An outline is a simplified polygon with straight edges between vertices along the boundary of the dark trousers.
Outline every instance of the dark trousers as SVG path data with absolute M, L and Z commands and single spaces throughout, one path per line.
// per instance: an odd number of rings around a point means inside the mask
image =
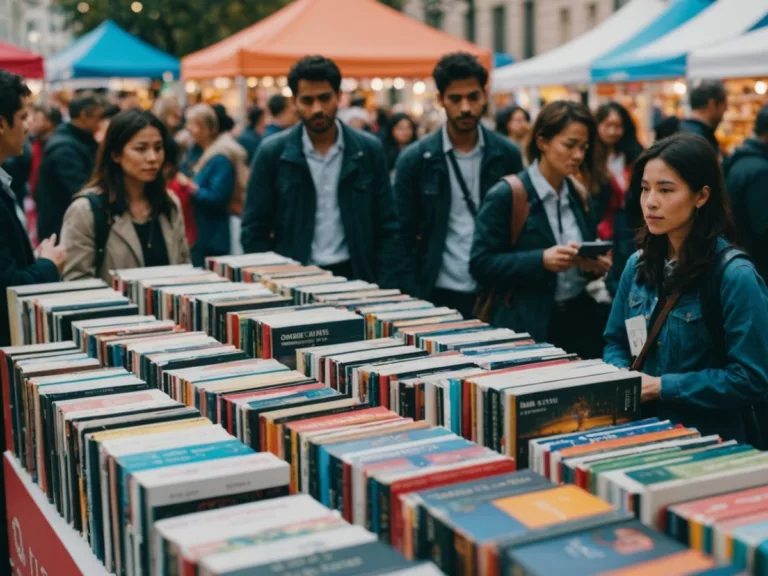
M 349 280 L 355 279 L 351 262 L 352 261 L 348 260 L 335 264 L 319 266 L 323 269 L 330 272 L 335 276 L 343 277 Z
M 548 334 L 548 342 L 563 349 L 569 353 L 575 353 L 582 359 L 593 359 L 602 358 L 604 343 L 603 336 L 611 306 L 604 304 L 599 304 L 585 292 L 578 297 L 568 301 L 556 304 L 550 324 Z
M 457 310 L 466 319 L 474 318 L 474 310 L 476 298 L 475 293 L 468 293 L 460 292 L 438 288 L 434 288 L 432 295 L 431 300 L 437 307 L 447 307 Z

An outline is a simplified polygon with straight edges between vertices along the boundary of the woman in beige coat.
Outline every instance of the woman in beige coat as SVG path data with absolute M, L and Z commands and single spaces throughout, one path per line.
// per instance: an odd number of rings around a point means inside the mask
M 61 241 L 67 251 L 67 263 L 62 276 L 65 281 L 98 276 L 110 282 L 110 270 L 188 263 L 190 259 L 181 209 L 177 198 L 167 190 L 162 171 L 170 139 L 166 127 L 150 112 L 136 109 L 121 112 L 113 118 L 99 151 L 92 180 L 72 203 L 64 216 Z M 101 267 L 97 270 L 96 217 L 105 219 L 107 231 Z M 95 213 L 88 195 L 92 196 L 100 208 Z

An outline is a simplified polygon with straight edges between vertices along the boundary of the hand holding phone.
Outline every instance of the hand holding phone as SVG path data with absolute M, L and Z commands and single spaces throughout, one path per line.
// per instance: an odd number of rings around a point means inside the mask
M 613 247 L 613 243 L 610 241 L 594 241 L 592 242 L 583 242 L 580 246 L 578 252 L 578 257 L 586 259 L 596 259 L 600 256 L 603 256 L 609 253 Z

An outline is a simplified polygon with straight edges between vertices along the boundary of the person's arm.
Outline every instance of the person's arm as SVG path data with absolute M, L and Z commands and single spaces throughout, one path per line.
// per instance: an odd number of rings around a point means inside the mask
M 61 245 L 65 247 L 67 256 L 66 263 L 61 279 L 67 281 L 99 277 L 98 273 L 95 269 L 96 255 L 96 243 L 93 213 L 88 198 L 77 198 L 69 207 L 64 216 L 61 237 Z
M 416 283 L 416 269 L 417 239 L 420 217 L 420 197 L 418 164 L 419 160 L 416 149 L 409 148 L 400 154 L 395 166 L 394 196 L 397 204 L 397 212 L 400 222 L 400 234 L 402 253 L 400 288 L 411 294 L 418 294 Z M 411 145 L 418 147 L 418 143 Z
M 373 219 L 375 226 L 373 244 L 376 262 L 375 271 L 377 283 L 383 288 L 390 288 L 399 286 L 401 282 L 399 271 L 402 264 L 402 249 L 400 229 L 400 224 L 390 182 L 386 157 L 382 145 L 372 140 L 373 165 L 374 169 L 372 184 L 374 196 L 374 210 Z
M 768 298 L 764 283 L 750 264 L 743 262 L 735 262 L 726 269 L 722 279 L 721 296 L 727 357 L 727 365 L 722 369 L 707 369 L 695 372 L 665 375 L 661 376 L 661 397 L 663 401 L 687 404 L 698 408 L 724 410 L 742 408 L 768 399 L 768 363 L 765 358 L 768 347 Z
M 222 209 L 227 207 L 233 193 L 235 184 L 235 169 L 231 161 L 223 155 L 217 155 L 210 159 L 201 173 L 204 177 L 196 176 L 194 182 L 197 187 L 192 200 L 197 204 L 207 208 L 217 208 Z
M 621 368 L 629 368 L 633 361 L 629 345 L 625 322 L 628 317 L 628 302 L 630 290 L 636 274 L 636 264 L 639 256 L 637 252 L 629 259 L 620 279 L 614 298 L 604 334 L 604 338 L 606 343 L 603 356 L 605 362 Z
M 554 274 L 545 269 L 543 262 L 544 249 L 526 250 L 517 250 L 510 247 L 511 239 L 512 193 L 508 184 L 504 181 L 500 181 L 490 189 L 481 207 L 477 217 L 470 258 L 470 272 L 477 282 L 482 285 L 498 287 L 507 290 L 519 287 L 532 288 L 545 285 L 554 279 Z
M 11 247 L 11 232 L 14 226 L 8 219 L 16 216 L 10 215 L 5 211 L 0 211 L 0 290 L 2 294 L 1 299 L 6 300 L 6 288 L 14 286 L 43 283 L 57 282 L 59 278 L 58 270 L 54 262 L 46 258 L 40 258 L 33 264 L 25 268 L 18 268 Z
M 251 167 L 250 176 L 246 192 L 246 199 L 242 217 L 241 232 L 241 243 L 245 253 L 265 252 L 273 249 L 274 245 L 273 231 L 276 208 L 276 195 L 275 184 L 277 160 L 272 157 L 270 142 L 258 148 Z

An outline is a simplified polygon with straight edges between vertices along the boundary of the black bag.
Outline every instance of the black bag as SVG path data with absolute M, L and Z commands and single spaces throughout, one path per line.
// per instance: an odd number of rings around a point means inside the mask
M 97 278 L 101 276 L 101 269 L 105 255 L 105 250 L 110 228 L 110 222 L 106 194 L 98 194 L 93 192 L 89 192 L 84 195 L 88 198 L 94 218 L 95 248 L 95 275 Z
M 715 254 L 708 276 L 701 290 L 701 298 L 702 314 L 714 346 L 716 367 L 725 367 L 727 363 L 727 352 L 725 338 L 723 313 L 720 292 L 723 274 L 727 266 L 736 259 L 751 260 L 746 253 L 730 245 Z M 761 450 L 768 450 L 768 400 L 746 408 L 743 415 L 746 437 L 746 442 Z

